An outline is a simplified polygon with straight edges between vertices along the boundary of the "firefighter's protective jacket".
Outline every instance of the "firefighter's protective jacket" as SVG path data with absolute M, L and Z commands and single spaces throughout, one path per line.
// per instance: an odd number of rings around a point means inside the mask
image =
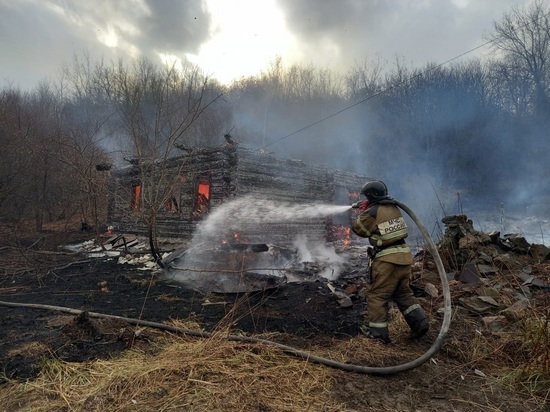
M 390 202 L 384 203 L 375 203 L 370 205 L 352 224 L 352 231 L 359 236 L 368 238 L 371 245 L 376 249 L 377 253 L 375 259 L 400 265 L 408 265 L 412 264 L 412 255 L 410 249 L 406 244 L 404 240 L 408 234 L 407 225 L 399 208 Z

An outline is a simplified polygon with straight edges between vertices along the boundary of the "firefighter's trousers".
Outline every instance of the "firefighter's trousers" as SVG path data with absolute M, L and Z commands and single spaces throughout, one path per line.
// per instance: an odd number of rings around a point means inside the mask
M 406 315 L 415 309 L 420 308 L 419 304 L 410 287 L 409 283 L 411 272 L 411 265 L 400 265 L 382 261 L 375 259 L 372 263 L 372 276 L 370 285 L 367 296 L 367 313 L 370 327 L 381 328 L 387 328 L 388 324 L 388 318 L 389 302 L 394 301 L 403 315 Z

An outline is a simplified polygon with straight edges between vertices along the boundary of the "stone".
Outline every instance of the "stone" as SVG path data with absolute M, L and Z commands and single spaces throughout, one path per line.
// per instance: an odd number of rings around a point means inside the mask
M 516 322 L 524 318 L 528 311 L 530 304 L 528 300 L 518 300 L 511 306 L 501 312 L 502 315 L 506 317 L 509 322 Z
M 550 248 L 544 245 L 538 244 L 532 244 L 530 248 L 529 249 L 529 255 L 540 262 L 547 260 L 550 256 Z
M 525 238 L 516 234 L 509 234 L 504 236 L 503 240 L 503 244 L 507 246 L 512 250 L 517 253 L 528 253 L 530 246 L 529 242 L 527 242 Z
M 478 247 L 481 245 L 481 241 L 475 236 L 467 232 L 464 236 L 459 239 L 459 241 L 458 245 L 460 249 L 469 249 Z
M 433 284 L 429 283 L 426 283 L 425 286 L 424 290 L 428 296 L 433 297 L 431 298 L 436 298 L 439 296 L 439 292 L 437 288 Z
M 490 296 L 484 296 L 480 295 L 479 294 L 478 299 L 495 307 L 500 307 L 499 303 L 492 297 Z
M 459 299 L 460 304 L 469 311 L 473 313 L 481 315 L 486 314 L 492 313 L 498 309 L 498 303 L 493 299 L 488 297 L 484 297 L 476 296 L 470 297 L 464 297 Z
M 489 276 L 494 275 L 497 273 L 497 269 L 494 266 L 490 265 L 482 264 L 478 264 L 477 267 L 478 270 L 481 275 L 485 276 Z
M 496 315 L 498 316 L 486 316 L 482 318 L 483 323 L 486 328 L 492 331 L 497 332 L 501 332 L 505 330 L 508 325 L 508 321 L 505 316 L 501 315 Z
M 480 274 L 475 264 L 471 263 L 466 263 L 463 267 L 457 279 L 463 283 L 473 285 L 481 283 Z
M 478 258 L 483 261 L 487 264 L 491 264 L 493 259 L 492 259 L 491 255 L 490 257 L 487 253 L 482 252 L 478 252 Z
M 478 295 L 483 296 L 487 296 L 496 299 L 500 297 L 500 292 L 497 290 L 493 288 L 483 286 L 485 287 L 480 287 L 477 291 Z

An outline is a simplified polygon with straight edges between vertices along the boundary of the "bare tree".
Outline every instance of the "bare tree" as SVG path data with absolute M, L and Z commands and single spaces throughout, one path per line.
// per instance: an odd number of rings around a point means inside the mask
M 532 84 L 525 79 L 521 72 L 521 64 L 512 64 L 512 58 L 509 58 L 505 61 L 494 59 L 489 66 L 490 68 L 488 79 L 489 87 L 488 91 L 490 95 L 501 108 L 505 112 L 510 116 L 520 119 L 530 116 L 533 108 L 532 99 Z
M 350 69 L 346 77 L 346 84 L 349 97 L 352 102 L 366 99 L 373 96 L 382 91 L 383 81 L 382 75 L 384 70 L 384 65 L 379 55 L 372 61 L 365 61 L 361 63 L 356 63 L 356 65 Z
M 25 200 L 21 189 L 26 181 L 27 171 L 31 164 L 29 149 L 25 144 L 29 131 L 25 106 L 25 96 L 18 90 L 7 88 L 0 93 L 0 142 L 2 146 L 0 166 L 0 219 L 14 222 L 20 220 L 25 213 Z
M 492 43 L 495 50 L 502 56 L 497 73 L 517 99 L 527 99 L 526 103 L 519 103 L 519 108 L 516 101 L 510 103 L 517 110 L 523 106 L 529 106 L 532 112 L 546 117 L 550 109 L 550 16 L 550 7 L 543 1 L 537 0 L 525 9 L 513 8 L 511 12 L 504 15 L 500 21 L 494 22 L 494 32 L 487 36 Z M 523 85 L 518 91 L 516 86 L 519 82 Z M 524 91 L 525 85 L 530 92 L 526 95 Z
M 103 73 L 108 77 L 114 75 L 113 79 L 103 79 L 101 83 L 113 88 L 104 94 L 112 95 L 115 109 L 131 146 L 128 159 L 139 168 L 139 199 L 134 199 L 136 203 L 133 212 L 144 222 L 149 238 L 151 251 L 155 259 L 160 262 L 156 225 L 159 214 L 163 212 L 174 196 L 174 192 L 181 184 L 180 167 L 171 160 L 178 152 L 176 147 L 183 145 L 197 145 L 196 133 L 202 117 L 206 117 L 223 95 L 223 90 L 217 85 L 213 83 L 196 68 L 191 66 L 177 67 L 158 67 L 144 59 L 138 59 L 131 68 L 121 62 L 111 71 Z M 223 121 L 214 115 L 209 119 L 216 119 L 220 125 Z
M 83 170 L 82 162 L 75 163 L 79 157 L 74 150 L 67 151 L 67 147 L 74 147 L 71 142 L 72 131 L 81 130 L 83 123 L 77 123 L 67 116 L 68 104 L 59 92 L 54 90 L 50 83 L 42 83 L 33 91 L 25 93 L 15 90 L 5 90 L 0 93 L 0 114 L 1 120 L 0 135 L 3 145 L 0 165 L 0 215 L 11 222 L 34 220 L 35 230 L 41 231 L 45 223 L 74 216 L 87 207 L 81 195 L 81 183 L 79 175 Z
M 133 182 L 124 193 L 118 193 L 128 204 L 128 215 L 141 221 L 148 235 L 153 256 L 160 262 L 157 237 L 157 222 L 159 215 L 164 213 L 182 184 L 178 163 L 174 158 L 181 153 L 176 147 L 189 147 L 206 146 L 215 143 L 214 138 L 223 135 L 223 130 L 227 130 L 230 113 L 228 106 L 222 99 L 223 88 L 202 74 L 196 67 L 186 64 L 179 66 L 159 66 L 144 58 L 137 59 L 128 64 L 121 60 L 107 64 L 103 61 L 93 62 L 87 54 L 75 57 L 71 65 L 65 67 L 62 75 L 71 98 L 70 110 L 74 124 L 80 124 L 79 129 L 71 129 L 65 151 L 74 153 L 69 163 L 79 177 L 83 191 L 97 221 L 97 201 L 103 197 L 108 165 L 97 165 L 105 171 L 99 174 L 89 159 L 94 158 L 96 163 L 108 163 L 102 159 L 106 147 L 114 162 L 119 165 L 125 158 L 138 171 Z

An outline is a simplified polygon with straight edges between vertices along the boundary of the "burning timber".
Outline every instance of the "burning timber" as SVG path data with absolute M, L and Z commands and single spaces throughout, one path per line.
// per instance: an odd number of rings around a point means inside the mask
M 155 191 L 162 194 L 155 225 L 158 236 L 190 240 L 199 223 L 217 207 L 233 199 L 245 196 L 256 196 L 272 201 L 299 204 L 322 203 L 348 205 L 357 199 L 357 191 L 367 178 L 348 172 L 305 163 L 299 160 L 279 159 L 266 153 L 241 147 L 233 143 L 214 148 L 186 150 L 182 155 L 171 158 L 162 165 L 162 169 L 133 160 L 128 167 L 111 171 L 112 182 L 109 199 L 108 219 L 118 232 L 142 234 L 148 233 L 141 213 L 150 201 L 151 186 L 155 186 Z M 331 237 L 341 232 L 340 227 L 349 227 L 349 213 L 334 219 L 325 217 L 296 219 L 290 222 L 248 225 L 243 236 L 244 242 L 288 244 L 299 234 L 315 239 Z M 236 235 L 228 223 L 225 236 L 230 238 Z

